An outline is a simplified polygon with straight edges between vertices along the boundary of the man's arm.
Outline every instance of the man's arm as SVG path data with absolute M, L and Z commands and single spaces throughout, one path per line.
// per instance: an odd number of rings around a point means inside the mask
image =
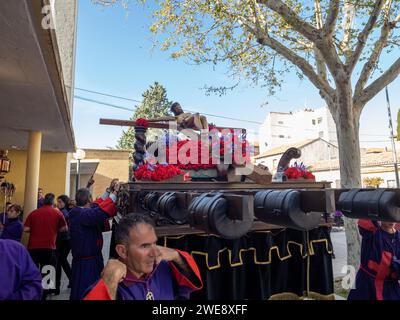
M 95 205 L 82 211 L 80 217 L 82 224 L 90 226 L 94 225 L 98 226 L 103 230 L 107 230 L 105 223 L 107 220 L 113 217 L 117 214 L 117 208 L 115 204 L 117 200 L 117 196 L 119 189 L 119 183 L 117 179 L 114 179 L 110 186 L 106 191 L 101 198 L 97 199 L 94 203 Z
M 360 219 L 357 221 L 358 225 L 360 234 L 363 238 L 367 238 L 372 237 L 379 228 L 379 225 L 377 221 L 368 220 L 362 219 Z

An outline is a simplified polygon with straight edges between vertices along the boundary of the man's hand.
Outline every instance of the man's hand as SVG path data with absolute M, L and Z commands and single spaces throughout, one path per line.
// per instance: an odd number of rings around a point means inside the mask
M 157 246 L 157 250 L 158 249 L 160 253 L 158 257 L 157 258 L 157 263 L 158 263 L 162 260 L 169 261 L 173 261 L 177 263 L 179 263 L 182 259 L 177 251 L 174 249 L 169 248 L 161 246 Z
M 4 226 L 1 222 L 0 225 L 0 230 L 4 229 Z
M 177 250 L 165 247 L 159 246 L 157 246 L 158 251 L 159 250 L 160 254 L 157 258 L 157 264 L 161 262 L 163 260 L 172 262 L 177 266 L 179 271 L 186 277 L 191 280 L 193 273 L 190 268 L 185 261 L 181 256 Z
M 87 185 L 86 188 L 90 188 L 95 182 L 93 178 L 90 178 L 88 182 L 87 181 Z
M 119 283 L 123 281 L 126 276 L 127 269 L 125 264 L 124 264 L 118 260 L 112 259 L 110 259 L 107 264 L 103 270 L 102 275 L 101 277 L 105 284 L 108 289 L 109 293 L 113 300 L 117 299 L 116 298 L 117 288 Z

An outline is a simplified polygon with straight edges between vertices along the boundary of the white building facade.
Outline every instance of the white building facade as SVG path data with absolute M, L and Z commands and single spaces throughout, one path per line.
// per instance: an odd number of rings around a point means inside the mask
M 315 139 L 311 139 L 285 145 L 270 149 L 259 155 L 254 157 L 254 164 L 261 164 L 268 167 L 274 174 L 277 169 L 279 161 L 286 150 L 292 147 L 299 149 L 301 152 L 301 157 L 297 159 L 293 159 L 291 163 L 297 162 L 299 163 L 303 162 L 304 165 L 309 166 L 322 161 L 333 164 L 335 160 L 337 162 L 339 152 L 337 146 L 334 145 L 320 138 Z
M 336 125 L 328 108 L 324 107 L 325 108 L 313 109 L 305 109 L 294 112 L 285 113 L 283 112 L 269 112 L 264 122 L 260 127 L 259 131 L 260 153 L 262 153 L 268 150 L 282 145 L 286 145 L 304 140 L 321 138 L 332 144 L 337 145 Z

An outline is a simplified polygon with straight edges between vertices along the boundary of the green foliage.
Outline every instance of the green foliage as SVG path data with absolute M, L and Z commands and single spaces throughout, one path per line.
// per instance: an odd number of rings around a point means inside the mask
M 142 95 L 143 99 L 142 101 L 136 109 L 130 120 L 134 121 L 139 118 L 150 119 L 169 115 L 169 109 L 172 103 L 167 97 L 167 91 L 162 85 L 156 82 L 148 88 Z M 133 151 L 133 146 L 135 141 L 134 134 L 134 128 L 130 127 L 127 131 L 123 131 L 122 135 L 118 142 L 117 147 L 119 149 L 129 150 Z M 162 130 L 154 129 L 149 128 L 146 135 L 148 141 L 155 139 L 162 133 Z
M 119 2 L 126 6 L 135 3 L 149 4 L 152 11 L 153 22 L 150 28 L 161 50 L 168 51 L 174 59 L 182 58 L 194 64 L 210 63 L 214 65 L 221 63 L 230 67 L 230 73 L 236 83 L 241 79 L 246 79 L 255 85 L 267 87 L 271 96 L 280 87 L 287 71 L 294 70 L 301 79 L 305 73 L 298 69 L 298 63 L 291 61 L 270 45 L 263 43 L 263 39 L 273 39 L 302 59 L 306 60 L 314 69 L 317 64 L 314 44 L 299 31 L 305 23 L 317 29 L 325 23 L 332 10 L 335 0 L 287 0 L 277 1 L 281 10 L 272 9 L 267 0 L 178 0 L 91 0 L 96 3 L 109 4 Z M 360 42 L 358 37 L 364 28 L 372 12 L 377 1 L 367 0 L 337 0 L 339 11 L 335 20 L 333 42 L 338 59 L 344 64 Z M 381 34 L 381 29 L 384 24 L 395 20 L 400 10 L 400 1 L 386 0 L 376 15 L 377 19 L 366 39 L 366 44 L 358 62 L 365 63 L 375 50 L 375 46 Z M 400 40 L 399 29 L 395 28 L 386 41 L 382 52 L 376 51 L 379 57 L 384 52 L 389 53 L 398 48 Z M 376 61 L 372 66 L 372 72 L 368 78 L 383 72 Z M 207 87 L 207 92 L 224 93 L 223 86 Z M 289 10 L 299 19 L 284 17 L 281 12 Z M 327 68 L 328 81 L 334 86 L 332 70 Z M 355 71 L 360 74 L 361 65 Z
M 396 135 L 397 141 L 400 141 L 400 110 L 399 108 L 397 115 L 397 137 Z

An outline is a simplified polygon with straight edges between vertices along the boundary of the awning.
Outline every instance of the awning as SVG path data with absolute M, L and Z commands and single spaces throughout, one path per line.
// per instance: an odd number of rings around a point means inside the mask
M 0 148 L 12 148 L 23 149 L 27 147 L 29 131 L 41 131 L 43 135 L 42 150 L 51 151 L 75 151 L 75 143 L 71 118 L 71 111 L 67 101 L 66 89 L 63 78 L 55 30 L 42 28 L 42 0 L 1 0 L 0 5 L 1 18 L 0 23 L 0 36 L 1 40 L 0 53 Z
M 80 174 L 83 175 L 88 175 L 93 176 L 96 171 L 100 161 L 99 159 L 85 159 L 80 161 Z M 72 175 L 76 175 L 77 173 L 77 167 L 78 161 L 76 160 L 71 160 L 70 165 L 70 174 Z

